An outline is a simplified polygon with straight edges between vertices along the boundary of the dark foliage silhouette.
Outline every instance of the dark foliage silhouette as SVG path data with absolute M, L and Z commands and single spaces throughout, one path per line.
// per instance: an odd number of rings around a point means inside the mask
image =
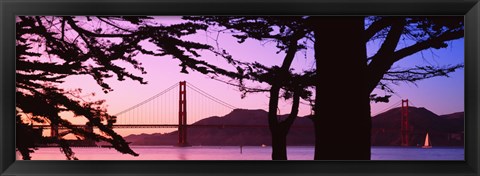
M 313 119 L 316 129 L 316 136 L 315 159 L 355 159 L 366 160 L 370 159 L 370 131 L 371 127 L 370 110 L 370 102 L 388 102 L 389 98 L 394 91 L 391 87 L 391 83 L 407 82 L 414 83 L 421 80 L 439 76 L 446 76 L 457 69 L 462 68 L 464 64 L 441 66 L 428 65 L 409 68 L 391 68 L 394 63 L 408 56 L 424 50 L 445 48 L 449 45 L 445 42 L 463 37 L 463 19 L 459 17 L 183 17 L 203 24 L 222 26 L 242 43 L 247 39 L 266 40 L 275 41 L 280 52 L 285 50 L 286 56 L 282 66 L 269 68 L 257 63 L 251 63 L 239 70 L 245 75 L 241 78 L 267 83 L 272 86 L 268 89 L 246 88 L 240 78 L 238 85 L 244 93 L 270 91 L 269 116 L 269 123 L 274 130 L 277 125 L 275 114 L 279 96 L 278 92 L 282 87 L 286 88 L 288 84 L 277 79 L 290 80 L 293 74 L 287 74 L 295 51 L 307 48 L 307 43 L 297 44 L 299 40 L 313 41 L 316 64 L 316 70 L 303 73 L 302 90 L 314 85 L 315 91 L 314 115 Z M 382 43 L 378 52 L 369 58 L 366 54 L 366 42 L 380 40 Z M 337 110 L 346 104 L 357 108 L 338 117 Z M 401 40 L 407 40 L 415 43 L 404 48 L 398 47 Z M 377 88 L 384 90 L 390 94 L 378 95 L 371 92 Z M 278 131 L 272 130 L 272 140 L 276 140 L 274 132 L 281 136 L 289 130 Z M 273 158 L 287 159 L 282 150 L 281 155 L 272 154 Z
M 157 19 L 149 17 L 69 17 L 19 16 L 16 21 L 16 46 L 17 60 L 16 64 L 17 110 L 17 148 L 26 160 L 36 143 L 57 143 L 68 159 L 77 159 L 68 144 L 61 136 L 71 134 L 83 139 L 108 142 L 121 153 L 135 155 L 123 138 L 111 129 L 117 118 L 107 113 L 103 100 L 97 101 L 84 100 L 82 89 L 65 90 L 57 86 L 70 76 L 83 75 L 92 77 L 106 94 L 114 89 L 105 80 L 116 77 L 119 82 L 129 78 L 141 84 L 147 83 L 142 77 L 118 65 L 118 60 L 126 63 L 142 74 L 146 73 L 136 55 L 140 54 L 156 56 L 170 56 L 180 61 L 180 72 L 196 71 L 217 78 L 221 76 L 238 81 L 237 85 L 243 93 L 266 92 L 270 94 L 268 119 L 272 135 L 273 159 L 287 159 L 285 139 L 291 125 L 297 116 L 300 99 L 313 101 L 311 97 L 315 95 L 313 122 L 315 126 L 315 159 L 370 159 L 370 102 L 388 102 L 390 95 L 376 95 L 371 92 L 377 88 L 393 93 L 391 83 L 408 82 L 414 83 L 421 80 L 439 76 L 445 76 L 464 66 L 462 64 L 442 66 L 427 65 L 408 68 L 392 68 L 393 64 L 408 56 L 424 50 L 448 47 L 447 41 L 463 38 L 463 17 L 455 17 L 270 17 L 183 17 L 191 22 L 168 25 L 160 25 Z M 213 26 L 220 26 L 229 31 L 242 43 L 248 39 L 275 41 L 278 51 L 286 54 L 281 66 L 267 67 L 258 62 L 245 63 L 233 58 L 227 51 L 205 44 L 181 39 Z M 290 68 L 296 52 L 309 48 L 311 43 L 315 52 L 316 69 L 297 73 Z M 86 118 L 90 125 L 100 130 L 101 134 L 73 127 L 69 121 L 61 118 L 58 114 L 67 111 L 73 112 L 77 118 Z M 198 59 L 201 51 L 209 51 L 226 59 L 237 70 L 231 71 Z M 43 137 L 29 125 L 35 123 L 44 123 L 67 128 L 57 137 Z M 279 98 L 294 99 L 290 115 L 286 120 L 279 121 L 277 111 Z M 366 56 L 366 42 L 380 40 L 380 49 L 371 57 Z M 269 88 L 252 88 L 245 85 L 245 80 L 270 84 Z M 340 114 L 336 110 L 346 105 L 355 108 Z M 414 43 L 402 48 L 399 44 L 403 39 Z M 145 48 L 142 42 L 148 42 L 157 48 Z M 315 92 L 311 92 L 309 87 L 315 87 Z
M 125 154 L 138 155 L 128 145 L 122 137 L 112 130 L 112 126 L 116 121 L 116 117 L 107 113 L 104 104 L 104 100 L 94 101 L 85 100 L 81 89 L 69 90 L 59 88 L 59 84 L 63 82 L 65 78 L 76 75 L 84 75 L 92 77 L 106 94 L 114 89 L 104 80 L 115 76 L 119 82 L 129 78 L 142 84 L 148 83 L 140 76 L 130 72 L 125 68 L 117 64 L 119 60 L 126 63 L 142 74 L 146 73 L 140 62 L 135 56 L 142 54 L 157 56 L 164 56 L 169 55 L 181 61 L 181 72 L 188 73 L 187 68 L 206 74 L 213 73 L 220 73 L 231 76 L 235 74 L 193 58 L 199 57 L 198 51 L 212 49 L 207 45 L 181 40 L 180 37 L 192 34 L 199 30 L 206 29 L 205 25 L 186 23 L 167 25 L 158 24 L 154 18 L 133 16 L 125 17 L 78 17 L 64 16 L 60 17 L 46 16 L 19 16 L 16 21 L 16 49 L 17 59 L 16 63 L 17 111 L 17 132 L 23 136 L 17 140 L 17 148 L 25 159 L 30 159 L 29 153 L 33 151 L 34 146 L 30 141 L 59 144 L 67 159 L 77 159 L 68 144 L 62 137 L 69 134 L 77 135 L 77 138 L 108 142 L 118 151 Z M 72 111 L 76 118 L 86 118 L 90 125 L 99 129 L 101 134 L 73 127 L 69 121 L 61 118 L 58 113 Z M 38 123 L 43 123 L 66 128 L 58 137 L 40 137 L 30 125 Z M 157 49 L 152 51 L 143 47 L 141 41 L 147 41 L 155 45 Z
M 244 63 L 239 69 L 243 74 L 237 85 L 244 94 L 254 92 L 264 91 L 269 93 L 269 97 L 268 122 L 272 140 L 272 160 L 287 160 L 286 141 L 288 132 L 298 114 L 298 109 L 300 102 L 300 98 L 309 99 L 311 94 L 306 83 L 305 75 L 297 74 L 292 73 L 290 69 L 296 53 L 302 49 L 306 49 L 306 47 L 301 41 L 308 31 L 303 23 L 303 17 L 228 17 L 222 16 L 220 17 L 185 17 L 183 18 L 197 22 L 201 22 L 210 26 L 219 26 L 225 28 L 231 32 L 235 31 L 234 37 L 237 38 L 239 43 L 243 43 L 247 38 L 263 41 L 269 40 L 275 42 L 278 49 L 277 53 L 286 52 L 281 66 L 267 67 L 257 62 L 253 63 Z M 282 121 L 277 113 L 279 98 L 292 99 L 292 107 L 288 117 Z M 249 88 L 242 83 L 244 79 L 268 84 L 271 86 L 269 90 L 263 89 L 263 90 Z M 284 91 L 283 95 L 279 95 L 282 88 Z M 279 29 L 278 32 L 274 32 L 275 27 Z M 271 58 L 262 58 L 265 59 L 273 59 Z
M 315 80 L 316 84 L 315 114 L 314 119 L 316 130 L 315 159 L 327 159 L 370 160 L 371 125 L 370 104 L 369 100 L 388 101 L 388 96 L 379 99 L 376 95 L 371 94 L 375 88 L 388 89 L 388 83 L 403 81 L 413 82 L 437 76 L 446 76 L 464 65 L 444 66 L 420 66 L 398 70 L 391 68 L 394 63 L 406 57 L 426 49 L 436 49 L 448 47 L 447 41 L 463 38 L 463 17 L 369 17 L 371 24 L 365 29 L 365 17 L 312 17 L 311 24 L 315 38 L 315 57 L 317 69 Z M 378 50 L 373 56 L 367 58 L 366 51 L 366 41 L 379 39 L 383 41 Z M 337 108 L 347 105 L 355 109 L 344 112 L 338 117 Z M 415 43 L 402 48 L 399 44 L 401 40 L 408 40 Z

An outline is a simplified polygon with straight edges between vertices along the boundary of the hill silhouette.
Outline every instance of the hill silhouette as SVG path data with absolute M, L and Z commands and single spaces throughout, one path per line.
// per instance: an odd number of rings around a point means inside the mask
M 464 113 L 462 112 L 444 115 L 440 116 L 422 107 L 409 107 L 408 111 L 409 117 L 408 116 L 409 124 L 409 145 L 423 145 L 427 131 L 432 145 L 443 146 L 463 146 L 464 120 Z M 400 145 L 401 113 L 401 108 L 395 108 L 388 111 L 372 117 L 372 126 L 374 129 L 372 132 L 372 144 L 382 146 L 396 146 Z
M 190 145 L 218 145 L 223 146 L 242 145 L 259 146 L 264 144 L 271 145 L 270 132 L 268 128 L 267 115 L 267 111 L 260 110 L 234 109 L 231 113 L 221 117 L 216 116 L 205 118 L 193 124 L 198 125 L 252 125 L 257 127 L 243 128 L 245 127 L 211 127 L 207 128 L 197 127 L 188 127 L 187 140 Z M 434 146 L 463 146 L 463 112 L 454 113 L 440 116 L 424 108 L 409 107 L 410 143 L 412 145 L 422 144 L 427 131 Z M 372 145 L 379 146 L 396 146 L 400 145 L 400 108 L 394 108 L 372 118 Z M 313 122 L 307 117 L 298 117 L 294 123 L 287 138 L 287 145 L 314 145 Z M 150 134 L 130 135 L 124 138 L 133 145 L 176 145 L 178 138 L 178 131 L 164 134 Z M 287 118 L 286 114 L 278 118 Z

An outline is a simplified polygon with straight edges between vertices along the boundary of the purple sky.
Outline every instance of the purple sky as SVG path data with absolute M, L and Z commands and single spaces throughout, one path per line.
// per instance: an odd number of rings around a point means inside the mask
M 239 108 L 250 109 L 268 109 L 268 93 L 249 94 L 243 100 L 236 88 L 210 78 L 200 73 L 189 70 L 191 74 L 184 74 L 180 73 L 179 61 L 168 56 L 158 57 L 139 55 L 138 59 L 146 69 L 147 74 L 142 76 L 149 84 L 143 85 L 127 79 L 121 82 L 117 81 L 115 77 L 107 80 L 114 90 L 106 95 L 91 77 L 83 76 L 74 76 L 67 78 L 61 87 L 68 88 L 82 88 L 85 94 L 95 92 L 96 96 L 90 99 L 105 99 L 108 106 L 108 112 L 115 114 L 152 96 L 180 81 L 184 80 L 220 99 Z M 371 115 L 375 115 L 403 99 L 410 99 L 410 106 L 424 107 L 439 115 L 464 111 L 464 69 L 459 69 L 448 77 L 439 77 L 421 81 L 415 85 L 408 83 L 402 83 L 392 87 L 397 93 L 391 97 L 390 103 L 372 103 Z M 218 39 L 220 46 L 225 49 L 236 58 L 245 61 L 257 61 L 266 65 L 280 65 L 285 53 L 276 54 L 275 44 L 249 40 L 242 44 L 238 44 L 235 39 L 226 34 L 221 34 Z M 464 63 L 464 42 L 462 38 L 451 42 L 448 48 L 437 50 L 426 50 L 421 53 L 410 56 L 395 64 L 394 67 L 421 65 L 443 65 Z M 299 71 L 314 68 L 314 61 L 312 49 L 297 53 L 292 67 Z M 187 38 L 200 43 L 205 42 L 216 47 L 215 41 L 209 37 L 217 34 L 201 32 Z M 223 59 L 206 52 L 202 54 L 202 59 L 220 66 L 228 66 Z M 279 107 L 281 114 L 289 113 L 291 106 L 290 101 L 281 101 Z M 299 116 L 310 115 L 310 106 L 301 105 Z M 367 45 L 369 54 L 374 53 L 380 42 L 371 42 Z M 176 17 L 159 17 L 156 19 L 164 23 L 172 23 L 176 22 Z M 124 135 L 139 130 L 122 130 Z M 384 91 L 374 90 L 377 94 L 384 95 Z M 131 71 L 139 75 L 139 72 Z M 173 103 L 178 106 L 177 102 Z

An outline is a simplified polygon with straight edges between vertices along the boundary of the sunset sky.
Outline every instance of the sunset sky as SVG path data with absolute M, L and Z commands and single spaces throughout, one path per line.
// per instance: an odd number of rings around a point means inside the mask
M 143 85 L 127 79 L 121 82 L 117 81 L 115 77 L 106 80 L 114 90 L 107 94 L 103 93 L 100 86 L 89 76 L 70 76 L 61 86 L 65 88 L 82 88 L 85 95 L 93 92 L 97 95 L 93 97 L 85 97 L 92 100 L 105 99 L 109 113 L 115 114 L 136 104 L 164 90 L 174 84 L 184 80 L 210 94 L 236 107 L 246 109 L 268 109 L 268 93 L 248 94 L 243 100 L 237 88 L 210 78 L 200 73 L 189 70 L 190 74 L 180 73 L 179 61 L 168 56 L 158 57 L 139 55 L 138 59 L 146 69 L 147 74 L 141 75 L 149 84 Z M 416 84 L 404 83 L 392 86 L 396 92 L 391 98 L 389 103 L 372 103 L 371 115 L 375 115 L 382 112 L 402 99 L 410 99 L 410 106 L 424 107 L 440 115 L 464 111 L 464 69 L 459 69 L 448 77 L 438 77 L 420 81 Z M 284 53 L 277 54 L 274 42 L 267 43 L 254 40 L 248 40 L 242 44 L 238 44 L 235 39 L 226 34 L 220 34 L 218 39 L 219 45 L 236 58 L 245 61 L 257 61 L 266 65 L 279 65 L 283 61 Z M 464 63 L 464 39 L 449 42 L 449 48 L 437 50 L 429 50 L 410 56 L 395 64 L 394 68 L 419 65 L 452 65 Z M 310 50 L 298 52 L 293 63 L 293 68 L 298 71 L 311 69 L 315 66 L 312 48 Z M 210 37 L 215 37 L 216 33 L 209 33 L 201 32 L 187 39 L 216 46 L 215 41 Z M 202 54 L 202 59 L 210 63 L 232 69 L 223 59 L 206 52 Z M 281 101 L 279 108 L 280 114 L 285 114 L 289 112 L 291 107 L 290 101 Z M 147 133 L 158 132 L 158 130 L 130 129 L 119 133 L 126 135 L 132 133 Z M 381 41 L 367 43 L 369 55 L 375 53 Z M 163 23 L 168 24 L 177 22 L 178 17 L 159 17 L 156 19 Z M 303 116 L 311 113 L 309 105 L 301 105 L 299 115 Z M 384 95 L 383 91 L 376 89 L 375 94 Z M 178 102 L 172 102 L 173 106 L 178 106 Z M 132 73 L 141 74 L 137 71 L 132 69 Z M 407 41 L 399 46 L 409 45 Z M 213 112 L 216 107 L 210 107 Z M 220 113 L 228 113 L 224 111 Z

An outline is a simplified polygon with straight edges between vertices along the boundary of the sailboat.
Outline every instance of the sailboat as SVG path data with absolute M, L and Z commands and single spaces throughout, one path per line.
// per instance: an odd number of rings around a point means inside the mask
M 425 139 L 424 146 L 423 144 L 422 148 L 432 148 L 431 143 L 429 139 L 428 132 L 427 133 Z

